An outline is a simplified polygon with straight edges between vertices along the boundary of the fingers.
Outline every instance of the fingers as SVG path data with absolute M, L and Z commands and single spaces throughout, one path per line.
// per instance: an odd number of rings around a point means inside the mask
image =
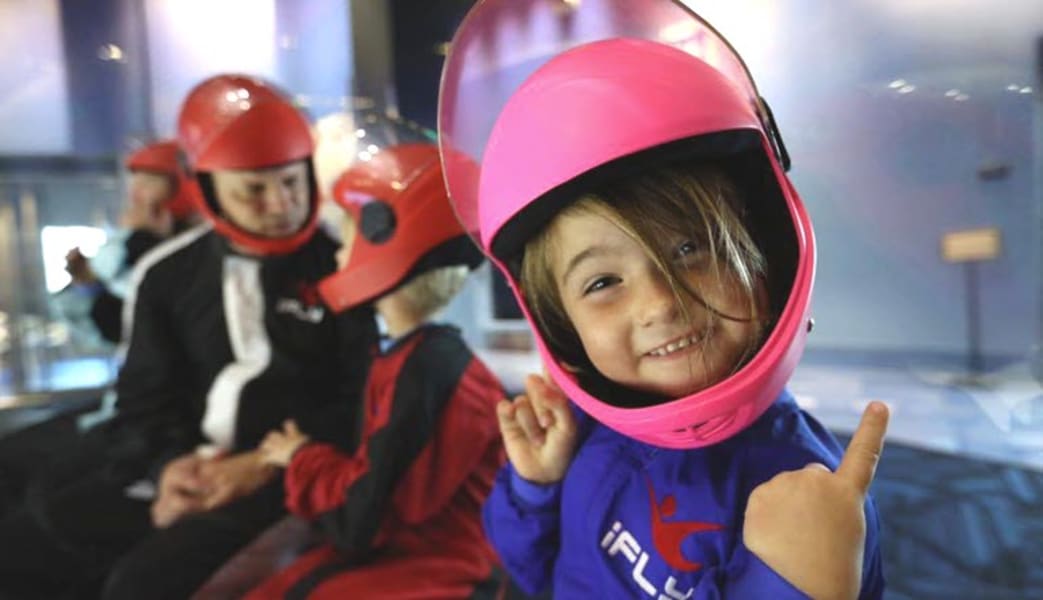
M 552 379 L 541 377 L 537 375 L 529 375 L 525 381 L 526 389 L 539 423 L 543 429 L 550 430 L 568 435 L 575 431 L 575 419 L 566 397 Z
M 501 432 L 506 444 L 519 443 L 541 445 L 545 440 L 545 431 L 540 425 L 530 401 L 525 395 L 519 395 L 514 401 L 504 400 L 497 405 L 497 413 Z
M 537 445 L 541 445 L 545 440 L 545 429 L 541 424 L 539 417 L 537 415 L 537 407 L 527 398 L 524 396 L 515 401 L 514 414 L 515 421 L 524 433 L 527 439 Z
M 836 473 L 840 477 L 850 482 L 863 494 L 867 493 L 872 482 L 882 449 L 889 418 L 889 410 L 883 402 L 873 401 L 866 407 L 860 423 L 851 440 Z
M 267 435 L 258 447 L 266 459 L 278 454 L 278 449 L 280 445 L 280 440 L 281 436 L 277 437 L 277 433 L 273 432 Z
M 294 419 L 289 419 L 284 422 L 283 426 L 285 434 L 292 437 L 299 437 L 303 435 Z
M 173 468 L 164 473 L 160 483 L 162 488 L 173 490 L 186 493 L 199 493 L 205 486 L 203 480 L 205 476 L 204 472 L 200 469 L 193 468 Z
M 224 504 L 231 500 L 236 487 L 229 485 L 222 485 L 213 489 L 205 498 L 202 504 L 202 509 L 209 510 L 215 508 Z
M 504 399 L 497 404 L 497 413 L 501 434 L 503 437 L 505 444 L 510 445 L 516 443 L 528 443 L 528 438 L 525 432 L 516 418 L 516 403 L 506 399 Z M 515 401 L 520 403 L 521 396 Z
M 183 490 L 172 489 L 161 493 L 159 497 L 154 501 L 151 510 L 153 524 L 159 528 L 165 528 L 183 516 L 196 512 L 200 512 L 205 508 L 200 495 Z
M 548 435 L 559 436 L 563 434 L 567 436 L 575 431 L 575 420 L 564 394 L 551 382 L 538 375 L 529 375 L 525 381 L 526 394 L 518 396 L 513 402 L 505 400 L 498 404 L 497 411 L 501 431 L 506 442 L 514 439 L 525 440 L 537 446 L 544 444 Z
M 525 383 L 527 403 L 537 422 L 543 430 L 550 426 L 550 417 L 548 406 L 552 401 L 549 397 L 550 391 L 540 376 L 536 375 L 530 375 L 526 377 Z
M 546 379 L 536 375 L 529 375 L 525 381 L 527 395 L 532 404 L 534 412 L 541 426 L 545 429 L 550 428 L 554 423 L 562 418 L 570 417 L 571 413 L 565 415 L 562 411 L 569 411 L 568 406 L 564 395 L 550 379 Z
M 832 473 L 832 471 L 825 465 L 821 463 L 808 463 L 802 470 L 815 471 L 822 471 L 828 473 Z

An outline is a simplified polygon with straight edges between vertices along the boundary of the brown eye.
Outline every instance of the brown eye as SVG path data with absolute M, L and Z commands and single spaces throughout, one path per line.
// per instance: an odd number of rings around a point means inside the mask
M 282 184 L 286 187 L 293 187 L 297 184 L 298 178 L 295 174 L 290 176 L 287 176 L 282 179 Z
M 621 280 L 617 277 L 609 276 L 603 276 L 597 278 L 586 287 L 583 291 L 584 296 L 607 288 L 619 282 Z
M 686 240 L 677 247 L 676 254 L 678 258 L 683 258 L 687 256 L 695 254 L 699 251 L 699 247 L 694 242 Z
M 690 268 L 702 265 L 707 257 L 707 252 L 706 248 L 690 240 L 686 240 L 675 247 L 674 253 L 674 261 L 681 265 Z

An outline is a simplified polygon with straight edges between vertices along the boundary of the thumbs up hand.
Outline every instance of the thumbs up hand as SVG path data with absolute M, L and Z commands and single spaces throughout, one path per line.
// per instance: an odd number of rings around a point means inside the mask
M 811 464 L 799 470 L 780 473 L 754 489 L 748 500 L 744 524 L 744 544 L 768 566 L 793 585 L 816 600 L 853 600 L 859 596 L 866 530 L 863 506 L 879 460 L 889 417 L 888 408 L 881 402 L 871 402 L 865 410 L 860 423 L 835 474 L 822 464 Z

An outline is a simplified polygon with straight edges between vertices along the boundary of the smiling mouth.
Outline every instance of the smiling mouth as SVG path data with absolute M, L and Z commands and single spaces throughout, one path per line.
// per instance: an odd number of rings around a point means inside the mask
M 665 344 L 646 353 L 647 356 L 658 357 L 665 357 L 679 352 L 697 343 L 703 339 L 703 333 L 693 333 Z

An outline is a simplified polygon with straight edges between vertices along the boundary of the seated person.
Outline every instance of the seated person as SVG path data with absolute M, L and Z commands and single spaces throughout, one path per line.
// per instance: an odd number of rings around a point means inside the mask
M 189 93 L 179 116 L 179 144 L 195 177 L 189 184 L 211 226 L 192 229 L 157 246 L 136 264 L 127 298 L 126 357 L 118 375 L 116 416 L 86 434 L 33 479 L 24 505 L 0 521 L 0 597 L 66 597 L 71 594 L 110 599 L 184 599 L 233 554 L 286 514 L 283 486 L 276 469 L 261 462 L 257 446 L 267 432 L 292 417 L 311 437 L 339 443 L 354 429 L 356 408 L 376 331 L 370 308 L 348 311 L 334 319 L 318 298 L 317 283 L 335 271 L 336 242 L 317 226 L 318 197 L 311 160 L 314 146 L 308 121 L 281 92 L 261 80 L 237 75 L 219 75 L 202 82 Z M 229 103 L 228 97 L 243 95 L 251 100 Z
M 361 440 L 353 455 L 311 440 L 292 420 L 268 435 L 261 446 L 264 462 L 286 468 L 284 479 L 289 511 L 316 522 L 328 540 L 247 595 L 254 600 L 289 597 L 330 598 L 473 598 L 499 589 L 493 574 L 494 556 L 483 535 L 479 512 L 503 459 L 494 406 L 504 396 L 499 382 L 469 350 L 455 328 L 431 322 L 432 315 L 451 300 L 481 256 L 455 219 L 445 194 L 436 147 L 424 143 L 383 149 L 372 161 L 350 168 L 337 182 L 334 197 L 348 212 L 343 224 L 345 243 L 338 257 L 339 272 L 325 280 L 319 290 L 334 311 L 372 302 L 388 334 L 376 349 L 365 388 Z
M 199 223 L 201 217 L 190 192 L 188 175 L 179 163 L 179 150 L 174 140 L 152 143 L 131 154 L 124 164 L 129 172 L 129 198 L 120 223 L 122 229 L 105 244 L 94 258 L 89 260 L 75 247 L 66 255 L 66 270 L 71 274 L 73 286 L 89 299 L 89 316 L 99 334 L 109 342 L 118 343 L 121 337 L 123 301 L 126 295 L 132 268 L 142 256 L 162 241 Z

